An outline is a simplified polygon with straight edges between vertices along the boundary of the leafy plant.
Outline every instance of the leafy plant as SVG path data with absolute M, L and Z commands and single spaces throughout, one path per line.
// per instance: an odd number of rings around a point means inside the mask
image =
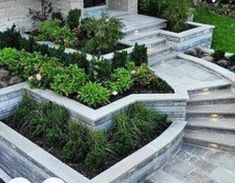
M 77 65 L 71 65 L 67 68 L 62 68 L 58 70 L 56 75 L 53 77 L 53 81 L 51 84 L 51 88 L 56 92 L 60 94 L 64 94 L 64 95 L 68 96 L 74 93 L 78 93 L 79 89 L 86 83 L 87 79 L 87 77 L 84 71 L 85 70 L 79 69 Z
M 156 79 L 156 76 L 154 72 L 145 64 L 142 65 L 135 70 L 134 71 L 133 75 L 136 85 L 140 85 L 140 86 L 144 87 L 148 85 L 150 85 L 151 82 Z
M 91 168 L 95 168 L 104 163 L 106 158 L 108 154 L 108 150 L 110 145 L 104 133 L 99 131 L 90 131 L 89 135 L 88 142 L 90 149 L 90 150 L 86 157 L 85 162 L 86 165 Z
M 114 52 L 114 55 L 112 61 L 112 68 L 115 69 L 116 69 L 120 67 L 124 67 L 124 69 L 127 65 L 128 59 L 128 55 L 127 51 L 124 51 L 120 52 Z
M 130 60 L 134 62 L 136 66 L 140 66 L 142 64 L 147 64 L 148 62 L 147 47 L 144 45 L 139 45 L 136 43 L 132 52 L 130 55 Z
M 175 0 L 173 1 L 168 1 L 167 6 L 163 13 L 162 17 L 168 20 L 168 26 L 170 30 L 175 32 L 179 32 L 187 28 L 187 26 L 186 22 L 188 18 L 189 9 L 189 5 L 187 0 Z
M 82 32 L 86 35 L 85 44 L 85 49 L 84 47 L 85 52 L 95 54 L 99 56 L 100 57 L 103 53 L 107 53 L 111 50 L 117 45 L 119 40 L 123 38 L 124 34 L 122 31 L 122 27 L 123 27 L 122 23 L 117 19 L 113 17 L 102 16 L 100 19 L 90 18 L 85 19 L 82 21 L 81 28 Z
M 81 14 L 81 10 L 79 9 L 73 9 L 69 11 L 67 18 L 67 22 L 70 29 L 72 30 L 76 28 L 78 28 L 78 27 L 80 24 Z
M 90 76 L 93 81 L 99 82 L 103 82 L 109 80 L 111 75 L 112 70 L 111 65 L 109 60 L 101 58 L 102 59 L 93 58 L 91 61 L 91 67 Z
M 45 138 L 46 144 L 50 146 L 51 147 L 60 146 L 63 140 L 62 137 L 63 139 L 63 131 L 62 133 L 61 129 L 57 128 L 54 128 L 52 129 L 47 130 L 46 134 L 45 132 Z
M 105 88 L 101 86 L 101 84 L 89 82 L 90 83 L 88 83 L 82 87 L 81 88 L 79 93 L 79 97 L 81 100 L 83 102 L 88 105 L 96 108 L 97 107 L 102 106 L 108 103 L 109 102 L 110 92 Z
M 61 13 L 62 12 L 53 12 L 52 15 L 52 20 L 58 20 L 63 23 L 64 21 L 63 17 Z
M 216 61 L 216 62 L 222 59 L 224 59 L 225 55 L 225 52 L 221 50 L 215 50 L 215 52 L 213 54 L 214 61 Z
M 51 41 L 56 43 L 57 44 L 68 46 L 73 46 L 75 43 L 76 37 L 75 33 L 70 31 L 68 27 L 64 26 L 63 26 L 61 21 L 57 19 L 53 20 L 47 21 L 41 23 L 39 27 L 39 35 L 36 37 L 38 41 Z
M 114 72 L 111 77 L 111 82 L 109 83 L 109 87 L 112 92 L 123 93 L 128 90 L 130 89 L 133 84 L 133 80 L 131 75 L 128 70 L 127 70 L 123 68 L 119 68 L 115 70 L 114 71 Z

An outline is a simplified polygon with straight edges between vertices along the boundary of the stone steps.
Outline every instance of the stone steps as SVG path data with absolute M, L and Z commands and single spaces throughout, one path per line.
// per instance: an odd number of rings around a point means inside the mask
M 136 34 L 126 36 L 123 40 L 124 42 L 127 41 L 134 41 L 136 42 L 144 38 L 148 38 L 152 39 L 155 38 L 159 38 L 158 34 L 159 32 L 159 30 L 151 30 L 153 31 L 149 31 L 141 33 L 136 32 Z
M 149 176 L 145 179 L 145 183 L 184 183 L 180 181 L 175 178 L 171 175 L 162 170 L 159 170 L 155 172 Z
M 190 118 L 192 119 L 188 119 L 187 124 L 187 129 L 200 130 L 198 129 L 205 130 L 203 129 L 208 130 L 224 133 L 234 133 L 235 135 L 235 118 Z
M 196 116 L 205 115 L 235 115 L 235 103 L 228 103 L 226 104 L 213 104 L 209 105 L 191 106 L 187 106 L 187 110 L 186 111 L 187 115 L 198 115 Z
M 123 30 L 127 37 L 128 36 L 135 36 L 137 34 L 141 34 L 145 32 L 154 31 L 158 30 L 163 29 L 165 28 L 167 24 L 166 25 L 166 21 L 161 21 L 163 22 L 158 22 L 154 23 L 154 22 L 147 24 L 137 27 L 128 27 L 128 24 Z
M 221 149 L 235 151 L 235 134 L 223 133 L 214 132 L 207 130 L 196 130 L 186 129 L 185 132 L 184 136 L 184 140 L 186 143 L 190 143 L 208 147 L 218 148 Z
M 165 61 L 175 58 L 177 55 L 177 53 L 173 52 L 173 49 L 168 47 L 166 48 L 162 48 L 162 50 L 159 50 L 159 52 L 155 54 L 151 54 L 149 57 L 149 66 L 153 67 L 151 68 L 157 67 L 157 64 L 162 63 L 160 62 Z

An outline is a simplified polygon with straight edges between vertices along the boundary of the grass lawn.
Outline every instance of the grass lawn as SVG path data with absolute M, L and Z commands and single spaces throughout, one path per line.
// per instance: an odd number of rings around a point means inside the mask
M 235 19 L 233 18 L 227 17 L 213 12 L 201 7 L 197 7 L 195 13 L 195 21 L 197 22 L 215 25 L 216 27 L 214 34 L 213 41 L 213 46 L 211 46 L 215 49 L 223 50 L 227 52 L 235 53 Z

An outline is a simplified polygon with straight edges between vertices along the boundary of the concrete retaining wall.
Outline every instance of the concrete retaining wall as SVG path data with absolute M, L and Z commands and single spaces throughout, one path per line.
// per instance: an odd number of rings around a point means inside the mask
M 18 105 L 22 98 L 22 95 L 26 92 L 35 99 L 42 101 L 50 101 L 69 110 L 71 115 L 71 118 L 82 122 L 90 128 L 95 129 L 105 129 L 111 125 L 113 116 L 114 116 L 124 110 L 129 106 L 137 102 L 142 102 L 149 108 L 160 111 L 164 113 L 169 115 L 169 118 L 173 121 L 185 121 L 186 103 L 188 99 L 188 94 L 183 91 L 177 91 L 173 94 L 133 94 L 111 103 L 105 106 L 98 109 L 93 109 L 74 100 L 59 95 L 50 90 L 32 89 L 25 83 L 22 83 L 17 85 L 13 86 L 0 90 L 0 106 L 2 106 L 0 110 L 0 119 L 6 118 L 11 115 L 17 105 Z
M 204 47 L 210 48 L 212 43 L 213 31 L 215 27 L 211 25 L 207 25 L 199 23 L 192 22 L 188 22 L 188 24 L 195 27 L 195 28 L 190 29 L 182 32 L 180 33 L 176 33 L 168 31 L 162 30 L 159 31 L 159 36 L 166 38 L 167 42 L 168 45 L 172 46 L 175 51 L 182 52 L 187 52 L 192 49 L 194 49 L 199 46 Z

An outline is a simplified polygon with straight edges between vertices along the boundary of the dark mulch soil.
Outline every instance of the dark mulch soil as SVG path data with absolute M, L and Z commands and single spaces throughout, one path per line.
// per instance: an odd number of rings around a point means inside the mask
M 2 67 L 0 67 L 0 88 L 4 88 L 8 86 L 16 84 L 22 82 L 23 80 L 17 76 L 13 76 L 8 70 Z
M 13 119 L 9 118 L 5 120 L 2 121 L 6 124 L 30 140 L 35 143 L 48 152 L 69 166 L 88 178 L 92 179 L 93 178 L 97 175 L 104 171 L 118 162 L 147 144 L 158 137 L 161 134 L 169 127 L 171 123 L 168 123 L 165 128 L 160 131 L 156 131 L 156 133 L 152 135 L 151 140 L 144 140 L 143 138 L 143 141 L 137 145 L 135 149 L 125 156 L 118 156 L 114 154 L 111 155 L 106 158 L 106 163 L 96 169 L 91 169 L 86 166 L 83 161 L 79 162 L 73 162 L 66 160 L 63 156 L 63 150 L 58 148 L 53 148 L 45 146 L 44 140 L 43 137 L 37 138 L 33 138 L 28 134 L 25 133 L 27 132 L 23 129 L 18 129 L 16 126 L 12 125 L 12 120 Z

